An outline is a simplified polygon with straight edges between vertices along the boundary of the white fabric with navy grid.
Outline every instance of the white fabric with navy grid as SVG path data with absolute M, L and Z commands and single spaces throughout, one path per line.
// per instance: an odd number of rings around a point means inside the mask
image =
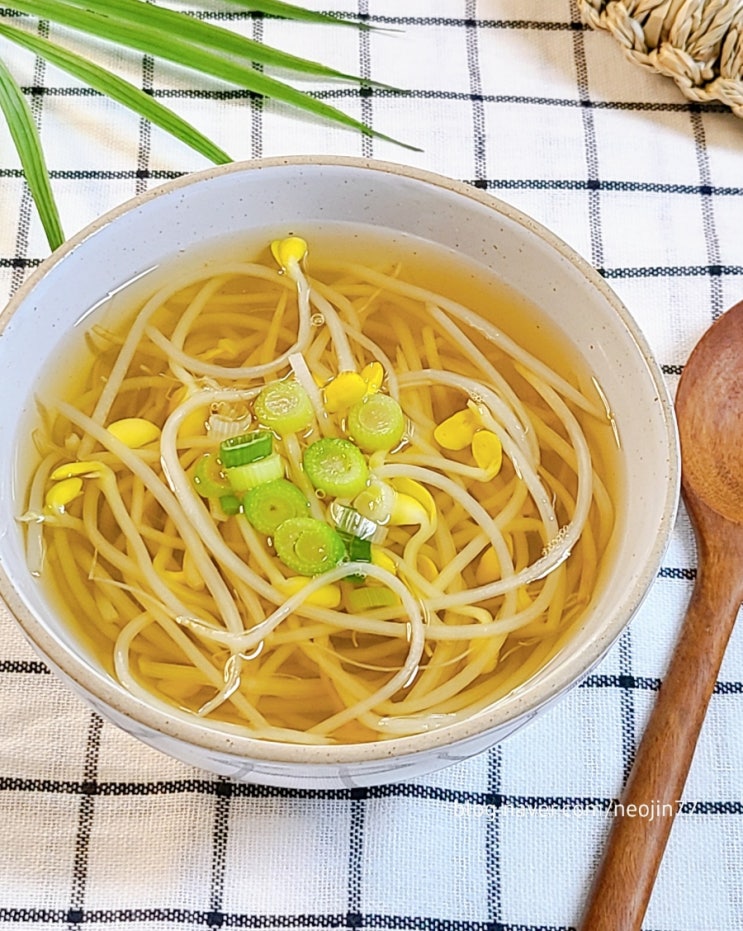
M 544 715 L 484 754 L 410 783 L 333 792 L 275 789 L 231 782 L 164 757 L 104 722 L 53 676 L 24 640 L 6 609 L 0 610 L 0 928 L 182 931 L 195 928 L 422 929 L 429 931 L 565 931 L 577 925 L 631 761 L 665 669 L 694 582 L 696 557 L 690 525 L 682 508 L 659 574 L 640 612 L 600 666 Z M 627 61 L 611 35 L 584 27 L 571 0 L 304 0 L 310 9 L 362 14 L 388 30 L 366 32 L 279 21 L 205 1 L 171 5 L 291 51 L 406 89 L 403 93 L 302 81 L 302 86 L 387 134 L 421 146 L 421 153 L 290 113 L 286 108 L 124 51 L 115 52 L 114 67 L 207 132 L 236 159 L 295 154 L 359 155 L 406 163 L 467 182 L 519 208 L 554 231 L 592 264 L 623 300 L 649 341 L 672 392 L 691 349 L 716 316 L 743 298 L 743 123 L 721 105 L 700 106 L 685 99 L 673 82 Z M 738 627 L 728 648 L 644 926 L 647 931 L 743 931 L 743 631 Z M 55 69 L 2 43 L 38 121 L 67 235 L 145 189 L 209 165 L 200 156 Z M 4 124 L 0 129 L 0 300 L 4 302 L 49 252 Z

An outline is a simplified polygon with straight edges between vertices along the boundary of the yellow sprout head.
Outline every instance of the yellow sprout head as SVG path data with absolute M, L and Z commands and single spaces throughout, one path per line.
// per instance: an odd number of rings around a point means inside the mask
M 305 240 L 300 237 L 291 236 L 280 240 L 275 240 L 271 243 L 270 248 L 273 256 L 280 268 L 284 271 L 288 271 L 294 266 L 298 265 L 305 257 L 308 251 L 308 246 Z

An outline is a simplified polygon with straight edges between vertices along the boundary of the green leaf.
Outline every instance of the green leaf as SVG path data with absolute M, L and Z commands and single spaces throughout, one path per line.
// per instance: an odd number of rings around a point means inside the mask
M 57 207 L 51 187 L 49 176 L 39 136 L 31 110 L 19 86 L 0 58 L 0 107 L 5 117 L 11 136 L 20 159 L 28 187 L 35 202 L 50 248 L 54 250 L 63 243 L 65 238 Z
M 153 7 L 141 1 L 141 16 L 138 23 L 101 15 L 55 0 L 16 0 L 13 7 L 37 16 L 59 22 L 100 38 L 125 45 L 161 59 L 169 60 L 244 88 L 260 95 L 278 100 L 328 120 L 410 149 L 414 147 L 374 130 L 338 109 L 257 70 L 183 39 L 171 29 L 163 30 L 149 18 Z
M 325 13 L 310 11 L 298 6 L 276 0 L 231 0 L 234 4 L 242 6 L 252 11 L 282 18 L 299 20 L 316 23 L 348 25 L 360 28 L 370 28 L 365 24 L 353 19 L 331 16 Z
M 63 0 L 69 5 L 81 8 L 114 20 L 158 29 L 176 35 L 180 40 L 191 41 L 221 55 L 233 55 L 245 60 L 250 64 L 260 63 L 291 70 L 304 74 L 364 83 L 381 86 L 361 77 L 336 70 L 320 63 L 284 52 L 221 27 L 205 22 L 183 13 L 135 0 Z
M 166 131 L 215 163 L 222 164 L 231 161 L 231 157 L 208 138 L 172 111 L 135 86 L 82 57 L 49 41 L 0 22 L 0 34 L 23 46 L 87 84 L 94 89 L 129 108 Z

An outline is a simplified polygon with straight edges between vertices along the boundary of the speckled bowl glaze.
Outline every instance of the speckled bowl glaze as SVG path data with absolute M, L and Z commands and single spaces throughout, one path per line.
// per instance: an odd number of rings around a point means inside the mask
M 0 403 L 0 480 L 3 533 L 0 537 L 0 591 L 24 632 L 48 665 L 103 716 L 147 744 L 185 762 L 236 779 L 278 786 L 333 789 L 405 780 L 477 754 L 519 728 L 577 682 L 601 659 L 634 615 L 655 578 L 675 518 L 679 479 L 677 436 L 672 408 L 659 370 L 641 333 L 625 308 L 593 269 L 555 236 L 513 208 L 466 185 L 400 165 L 352 159 L 307 157 L 263 160 L 227 166 L 182 178 L 123 205 L 78 234 L 41 265 L 0 316 L 0 366 L 6 387 Z M 16 449 L 28 432 L 24 424 L 34 404 L 34 384 L 58 350 L 60 340 L 105 296 L 147 268 L 212 237 L 265 227 L 346 220 L 408 233 L 457 250 L 488 267 L 557 322 L 601 381 L 619 428 L 627 491 L 618 514 L 618 542 L 588 617 L 569 648 L 520 689 L 469 720 L 419 735 L 365 745 L 298 746 L 225 735 L 201 720 L 184 723 L 136 699 L 95 665 L 58 617 L 25 563 L 21 525 L 15 520 L 23 508 L 24 480 L 18 473 Z

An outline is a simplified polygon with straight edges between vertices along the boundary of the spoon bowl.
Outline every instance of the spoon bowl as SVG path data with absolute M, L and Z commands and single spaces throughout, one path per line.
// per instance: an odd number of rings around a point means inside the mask
M 679 386 L 676 404 L 683 458 L 682 486 L 687 497 L 703 501 L 706 506 L 733 523 L 743 523 L 743 445 L 739 442 L 743 434 L 743 302 L 740 302 L 719 318 L 696 347 L 686 366 Z

